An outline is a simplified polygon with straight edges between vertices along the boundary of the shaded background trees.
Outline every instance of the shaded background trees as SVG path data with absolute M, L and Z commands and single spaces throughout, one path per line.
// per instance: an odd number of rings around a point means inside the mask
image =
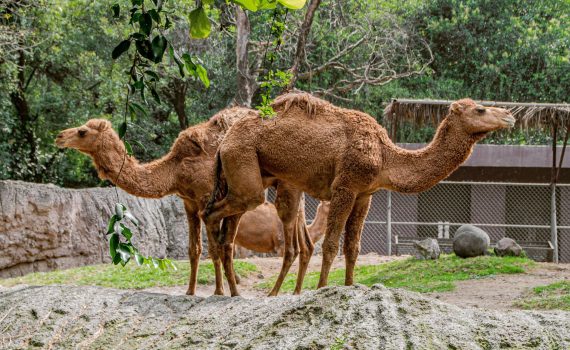
M 269 69 L 290 70 L 294 65 L 298 75 L 296 87 L 322 95 L 337 104 L 364 110 L 381 121 L 383 104 L 396 97 L 453 99 L 469 96 L 476 99 L 522 101 L 567 102 L 570 89 L 570 2 L 554 0 L 534 1 L 443 0 L 415 1 L 330 0 L 310 1 L 304 10 L 287 12 L 283 41 L 275 51 L 271 35 L 272 11 L 247 12 L 225 4 L 209 8 L 208 15 L 213 23 L 211 35 L 206 39 L 189 39 L 188 13 L 196 6 L 194 1 L 170 0 L 174 26 L 167 37 L 178 48 L 200 58 L 207 70 L 211 85 L 207 88 L 194 78 L 176 76 L 176 64 L 170 63 L 160 69 L 161 80 L 158 89 L 163 101 L 161 105 L 149 100 L 148 116 L 132 121 L 128 137 L 133 141 L 135 156 L 145 161 L 165 153 L 180 130 L 207 119 L 217 111 L 233 103 L 256 106 L 259 102 L 260 84 Z M 111 6 L 117 1 L 55 0 L 37 2 L 0 0 L 0 178 L 55 183 L 67 186 L 93 186 L 99 183 L 89 160 L 77 152 L 58 152 L 52 143 L 59 130 L 101 116 L 116 122 L 121 120 L 127 60 L 112 61 L 110 55 L 114 47 L 130 31 L 126 22 L 114 20 Z M 402 127 L 398 141 L 424 141 L 432 137 L 432 128 L 417 129 Z M 312 23 L 304 44 L 298 50 L 298 39 L 310 4 L 315 5 Z M 548 135 L 524 135 L 512 137 L 510 143 L 539 143 L 548 141 Z M 267 64 L 270 55 L 276 56 L 273 63 Z

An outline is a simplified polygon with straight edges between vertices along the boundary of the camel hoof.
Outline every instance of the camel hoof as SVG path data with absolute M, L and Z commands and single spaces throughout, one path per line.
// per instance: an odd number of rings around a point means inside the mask
M 195 295 L 195 292 L 189 289 L 186 291 L 186 295 L 192 296 Z
M 271 291 L 268 295 L 268 297 L 276 297 L 278 294 L 279 293 L 275 291 Z
M 223 296 L 224 295 L 224 291 L 223 290 L 219 291 L 221 290 L 215 290 L 214 295 L 219 295 Z

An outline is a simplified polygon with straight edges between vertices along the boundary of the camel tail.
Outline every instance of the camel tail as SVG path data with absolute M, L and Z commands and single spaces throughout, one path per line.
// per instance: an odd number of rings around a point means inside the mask
M 210 214 L 213 207 L 216 201 L 220 200 L 226 195 L 227 191 L 227 185 L 226 181 L 222 178 L 223 172 L 221 161 L 220 153 L 221 152 L 217 151 L 215 156 L 215 160 L 214 175 L 215 177 L 213 190 L 210 198 L 206 206 L 205 213 L 206 217 Z

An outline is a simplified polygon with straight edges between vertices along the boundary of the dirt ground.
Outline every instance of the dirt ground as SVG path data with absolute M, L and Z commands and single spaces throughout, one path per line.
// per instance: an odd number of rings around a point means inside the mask
M 533 287 L 549 284 L 561 280 L 570 280 L 570 264 L 557 264 L 539 263 L 525 274 L 499 275 L 475 280 L 457 281 L 455 290 L 450 292 L 428 293 L 427 295 L 445 302 L 463 307 L 465 306 L 479 308 L 498 310 L 505 310 L 518 309 L 513 304 L 516 300 L 524 295 Z M 262 258 L 254 257 L 243 260 L 254 263 L 261 271 L 241 280 L 239 287 L 241 295 L 246 298 L 266 298 L 266 293 L 252 287 L 257 283 L 278 274 L 281 266 L 281 258 Z M 373 253 L 359 256 L 357 265 L 380 264 L 399 259 L 405 259 L 405 256 L 380 256 Z M 178 295 L 185 294 L 186 286 L 160 287 L 146 289 L 146 291 Z M 214 287 L 210 285 L 206 286 L 200 285 L 197 289 L 197 295 L 206 297 L 212 295 Z M 311 259 L 308 271 L 320 271 L 321 263 L 321 256 L 316 256 Z M 332 268 L 344 268 L 344 257 L 337 257 Z M 296 271 L 298 267 L 297 262 L 291 267 L 290 273 Z M 226 287 L 226 294 L 230 290 Z

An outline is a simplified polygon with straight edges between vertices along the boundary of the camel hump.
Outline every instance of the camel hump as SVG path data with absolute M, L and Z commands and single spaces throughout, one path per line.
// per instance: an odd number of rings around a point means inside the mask
M 313 117 L 317 114 L 317 110 L 323 107 L 331 106 L 330 103 L 305 92 L 293 92 L 278 96 L 272 104 L 272 107 L 276 109 L 283 109 L 284 112 L 288 111 L 292 106 L 296 106 L 300 108 L 305 110 L 307 114 L 311 117 Z
M 252 113 L 256 113 L 256 111 L 243 107 L 233 107 L 231 108 L 227 108 L 220 111 L 211 117 L 210 121 L 217 125 L 224 133 L 237 121 Z

